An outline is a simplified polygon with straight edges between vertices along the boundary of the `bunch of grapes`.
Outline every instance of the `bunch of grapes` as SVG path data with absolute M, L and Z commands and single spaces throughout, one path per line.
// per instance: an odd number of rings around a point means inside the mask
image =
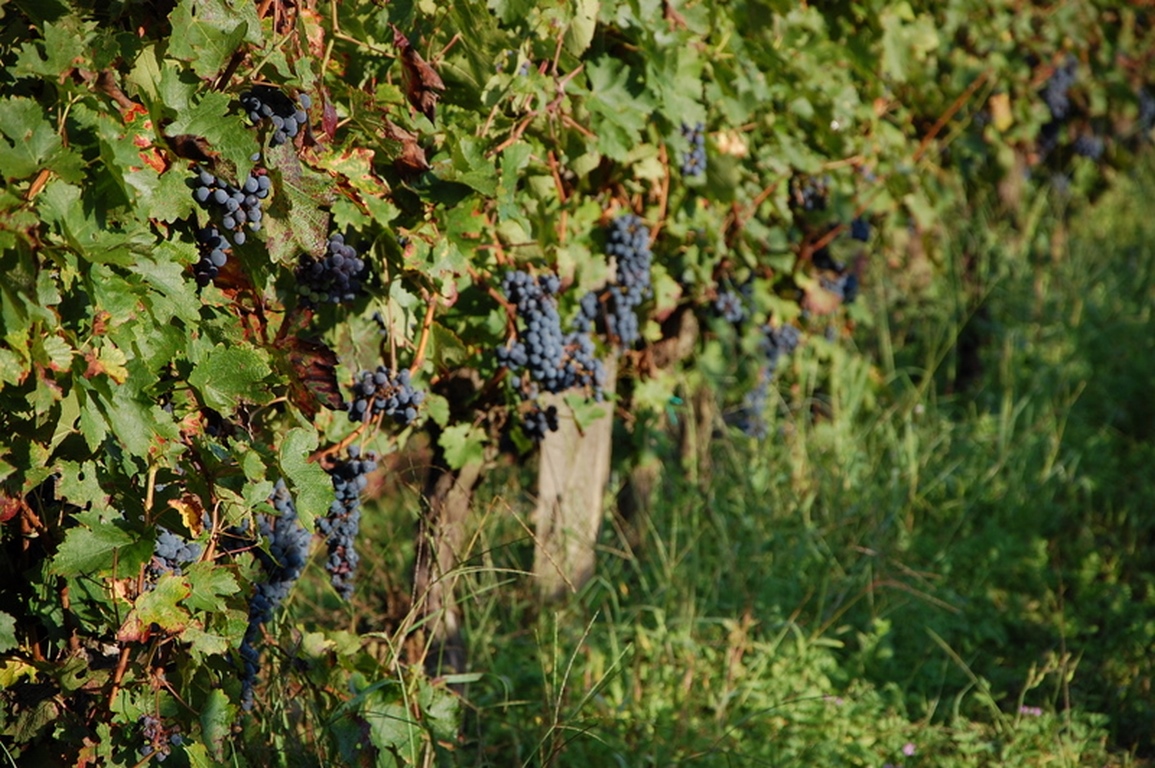
M 553 405 L 543 409 L 539 404 L 535 403 L 523 413 L 521 425 L 527 436 L 534 441 L 542 441 L 548 432 L 557 431 L 559 424 L 557 407 Z
M 1044 86 L 1041 95 L 1043 100 L 1051 114 L 1053 121 L 1063 121 L 1068 117 L 1071 107 L 1069 93 L 1077 79 L 1078 60 L 1072 55 L 1068 55 L 1063 65 L 1056 68 Z
M 1144 86 L 1140 88 L 1137 96 L 1139 110 L 1137 119 L 1139 132 L 1145 135 L 1151 131 L 1152 127 L 1155 127 L 1155 95 L 1149 87 Z
M 809 177 L 803 179 L 796 177 L 792 179 L 792 197 L 795 205 L 805 211 L 809 212 L 825 210 L 829 191 L 829 179 Z
M 837 296 L 843 304 L 849 304 L 856 300 L 859 289 L 859 281 L 857 275 L 852 272 L 842 272 L 832 279 L 824 277 L 820 278 L 820 285 L 826 290 Z
M 745 319 L 746 313 L 742 298 L 737 292 L 729 290 L 719 292 L 713 303 L 715 312 L 728 322 L 735 324 L 741 323 Z
M 366 273 L 366 264 L 353 247 L 346 244 L 343 235 L 336 233 L 329 238 L 326 254 L 318 260 L 306 255 L 301 256 L 301 263 L 297 270 L 298 291 L 304 301 L 311 304 L 351 302 L 356 299 Z
M 682 136 L 690 143 L 691 151 L 682 153 L 681 170 L 684 177 L 695 177 L 704 174 L 706 167 L 706 160 L 704 124 L 700 122 L 692 127 L 684 123 L 681 127 Z
M 604 320 L 606 333 L 623 348 L 631 348 L 640 337 L 640 324 L 636 309 L 652 294 L 651 277 L 652 255 L 649 244 L 650 230 L 639 217 L 631 213 L 619 217 L 612 222 L 607 236 L 606 253 L 616 262 L 615 281 L 606 291 Z
M 233 239 L 237 245 L 243 245 L 247 237 L 243 229 L 246 223 L 251 231 L 260 231 L 263 215 L 260 202 L 270 195 L 271 181 L 264 170 L 259 168 L 250 173 L 241 186 L 237 187 L 204 169 L 193 166 L 194 176 L 188 181 L 193 190 L 193 198 L 213 214 L 224 230 L 233 232 Z
M 143 758 L 155 757 L 158 762 L 163 762 L 171 753 L 171 746 L 180 746 L 183 742 L 180 725 L 174 725 L 167 729 L 159 718 L 149 714 L 144 714 L 139 718 L 138 723 L 142 730 L 141 735 L 145 743 L 140 747 L 139 752 Z
M 726 421 L 742 430 L 746 434 L 752 437 L 761 438 L 766 435 L 765 408 L 769 395 L 769 388 L 782 358 L 792 353 L 801 341 L 801 333 L 795 326 L 784 325 L 777 328 L 767 325 L 764 330 L 758 347 L 765 359 L 759 369 L 757 383 L 753 389 L 745 395 L 742 406 L 734 413 L 727 416 Z
M 596 357 L 594 345 L 588 333 L 580 330 L 563 333 L 555 295 L 560 288 L 560 279 L 553 274 L 536 277 L 522 271 L 510 271 L 504 276 L 502 286 L 504 295 L 516 309 L 520 327 L 518 339 L 507 346 L 497 348 L 498 362 L 514 371 L 526 369 L 528 378 L 516 377 L 514 384 L 526 399 L 532 399 L 541 391 L 554 393 L 577 387 L 585 388 L 599 398 L 604 380 L 604 367 Z
M 258 125 L 267 118 L 274 128 L 269 146 L 276 146 L 290 141 L 295 138 L 308 121 L 307 110 L 312 106 L 311 98 L 305 93 L 299 94 L 297 103 L 281 91 L 271 86 L 258 85 L 240 95 L 240 99 L 242 106 L 253 125 Z
M 1062 66 L 1056 68 L 1044 86 L 1040 95 L 1053 118 L 1040 128 L 1037 144 L 1040 154 L 1047 155 L 1058 146 L 1062 125 L 1070 115 L 1071 105 L 1069 93 L 1077 79 L 1078 60 L 1074 57 L 1069 55 Z
M 183 566 L 196 561 L 201 555 L 201 546 L 195 542 L 190 542 L 175 534 L 163 527 L 158 527 L 153 556 L 147 568 L 148 575 L 153 583 L 162 575 L 169 573 L 181 575 Z
M 318 530 L 325 536 L 328 553 L 326 567 L 332 584 L 343 599 L 349 600 L 353 595 L 355 575 L 359 559 L 355 549 L 355 540 L 358 532 L 361 513 L 360 497 L 367 485 L 369 474 L 377 468 L 376 454 L 371 452 L 362 457 L 359 447 L 351 446 L 349 450 L 349 458 L 328 469 L 336 497 L 326 516 L 317 520 Z
M 1102 156 L 1105 146 L 1104 140 L 1099 136 L 1092 133 L 1085 133 L 1078 136 L 1072 144 L 1072 149 L 1076 154 L 1093 160 L 1097 160 Z
M 590 334 L 590 324 L 563 333 L 556 296 L 560 288 L 560 278 L 552 274 L 535 277 L 523 271 L 510 271 L 504 276 L 502 286 L 504 295 L 516 309 L 519 322 L 518 337 L 496 351 L 499 363 L 516 372 L 524 370 L 526 375 L 516 374 L 512 380 L 513 387 L 523 401 L 533 401 L 543 392 L 557 393 L 572 388 L 583 388 L 588 395 L 600 400 L 604 395 L 605 372 Z M 543 410 L 535 402 L 522 421 L 527 435 L 536 440 L 557 429 L 557 410 L 553 407 Z
M 353 386 L 354 399 L 346 404 L 350 421 L 365 421 L 383 413 L 388 416 L 392 416 L 399 425 L 405 426 L 413 422 L 417 416 L 417 408 L 424 400 L 425 392 L 416 389 L 412 386 L 409 369 L 402 369 L 394 374 L 387 366 L 381 365 L 374 371 L 363 371 Z
M 850 235 L 852 239 L 864 242 L 869 240 L 871 230 L 870 223 L 865 219 L 858 217 L 851 221 L 850 230 Z
M 214 224 L 198 229 L 194 236 L 200 254 L 200 258 L 193 268 L 194 276 L 199 286 L 204 286 L 213 281 L 225 265 L 232 246 Z
M 256 519 L 259 536 L 268 549 L 256 548 L 256 556 L 264 573 L 264 580 L 258 583 L 249 607 L 249 623 L 240 648 L 243 667 L 241 676 L 242 690 L 241 702 L 245 710 L 251 709 L 253 704 L 253 692 L 259 670 L 260 651 L 257 647 L 261 625 L 269 621 L 299 578 L 307 562 L 312 536 L 300 523 L 295 505 L 283 479 L 278 481 L 269 500 L 278 514 L 274 516 L 258 515 Z

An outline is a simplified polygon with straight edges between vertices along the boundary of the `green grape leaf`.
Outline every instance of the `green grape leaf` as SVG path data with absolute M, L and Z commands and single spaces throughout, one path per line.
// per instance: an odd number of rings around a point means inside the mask
M 197 562 L 184 569 L 190 590 L 184 604 L 194 610 L 212 611 L 219 609 L 222 602 L 219 597 L 235 594 L 241 590 L 235 578 L 227 569 L 208 562 Z
M 4 653 L 17 647 L 19 643 L 15 634 L 16 624 L 15 618 L 9 614 L 4 612 L 0 612 L 0 653 Z
M 484 455 L 485 433 L 470 423 L 452 425 L 444 430 L 439 439 L 439 444 L 443 449 L 447 463 L 453 469 L 459 469 L 471 463 L 483 461 Z
M 189 378 L 189 384 L 199 392 L 206 405 L 224 414 L 232 413 L 240 400 L 258 403 L 267 402 L 270 397 L 268 390 L 258 385 L 272 373 L 266 353 L 255 349 L 217 344 L 205 359 L 198 363 Z
M 280 464 L 292 492 L 300 523 L 308 531 L 314 530 L 316 517 L 325 514 L 334 498 L 331 479 L 318 463 L 309 461 L 309 455 L 319 446 L 316 431 L 293 427 L 282 440 L 279 456 Z

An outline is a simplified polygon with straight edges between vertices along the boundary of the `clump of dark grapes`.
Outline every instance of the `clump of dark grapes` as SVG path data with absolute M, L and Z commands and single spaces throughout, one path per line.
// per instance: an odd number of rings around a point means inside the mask
M 1063 123 L 1069 118 L 1071 110 L 1070 91 L 1077 79 L 1078 60 L 1069 54 L 1063 65 L 1056 68 L 1044 86 L 1040 94 L 1051 115 L 1051 119 L 1041 127 L 1036 142 L 1037 149 L 1044 157 L 1058 146 Z
M 604 324 L 608 336 L 623 348 L 631 348 L 640 338 L 640 322 L 636 310 L 652 293 L 651 277 L 652 253 L 650 249 L 650 230 L 638 216 L 631 213 L 616 218 L 611 224 L 607 236 L 606 252 L 616 263 L 614 283 L 607 288 L 604 299 Z
M 161 719 L 149 714 L 143 714 L 138 721 L 144 743 L 138 750 L 140 755 L 145 758 L 155 757 L 158 762 L 164 762 L 171 753 L 171 746 L 180 746 L 183 742 L 180 724 L 175 724 L 170 727 L 165 727 Z
M 326 303 L 347 303 L 355 300 L 361 289 L 366 273 L 366 264 L 353 247 L 345 243 L 343 235 L 337 233 L 330 236 L 325 255 L 318 260 L 306 255 L 301 256 L 301 263 L 296 272 L 299 293 L 305 302 L 314 305 Z
M 241 703 L 245 710 L 251 709 L 254 701 L 253 693 L 260 667 L 260 651 L 257 646 L 261 625 L 271 620 L 276 610 L 288 596 L 293 586 L 299 578 L 307 562 L 312 536 L 300 523 L 293 499 L 283 479 L 278 481 L 269 500 L 277 512 L 276 516 L 256 515 L 258 542 L 249 541 L 242 531 L 232 531 L 232 539 L 251 545 L 259 545 L 254 549 L 265 578 L 256 584 L 256 589 L 249 606 L 249 623 L 240 647 L 242 663 L 241 683 L 242 689 Z M 236 551 L 240 548 L 225 546 L 226 551 Z
M 361 495 L 368 483 L 368 475 L 377 468 L 376 454 L 371 452 L 362 456 L 359 447 L 351 446 L 348 452 L 349 458 L 338 462 L 328 470 L 336 496 L 326 516 L 317 520 L 318 530 L 325 536 L 328 553 L 326 568 L 332 584 L 342 598 L 347 600 L 351 598 L 354 590 L 354 581 L 359 559 L 355 546 L 361 514 Z
M 719 292 L 713 303 L 716 313 L 728 322 L 736 324 L 740 323 L 746 318 L 746 311 L 741 297 L 737 292 L 729 290 Z
M 251 231 L 260 231 L 263 216 L 261 202 L 270 195 L 271 181 L 264 169 L 258 168 L 251 172 L 242 184 L 238 187 L 204 169 L 193 166 L 193 176 L 189 181 L 195 200 L 207 209 L 222 229 L 233 232 L 234 244 L 243 245 L 247 237 L 242 228 L 247 224 Z
M 1073 152 L 1081 156 L 1086 157 L 1092 160 L 1098 160 L 1102 155 L 1105 147 L 1104 140 L 1100 137 L 1093 134 L 1082 134 L 1076 138 L 1072 145 Z
M 796 327 L 789 325 L 775 327 L 768 325 L 763 328 L 758 350 L 763 356 L 763 361 L 759 368 L 756 386 L 745 395 L 742 406 L 726 417 L 726 421 L 742 430 L 747 435 L 758 438 L 764 437 L 766 433 L 765 408 L 769 395 L 769 389 L 782 358 L 792 353 L 800 343 L 801 333 Z
M 277 88 L 263 85 L 259 85 L 241 94 L 240 99 L 242 106 L 253 125 L 258 125 L 264 120 L 268 120 L 273 128 L 269 146 L 277 146 L 290 141 L 295 138 L 308 121 L 307 111 L 311 106 L 311 98 L 306 93 L 299 93 L 297 103 Z
M 522 428 L 530 439 L 537 441 L 543 440 L 548 432 L 557 431 L 559 426 L 558 415 L 558 409 L 553 404 L 543 409 L 539 404 L 535 403 L 522 415 Z
M 681 130 L 683 136 L 689 143 L 692 149 L 682 153 L 681 170 L 684 177 L 695 177 L 704 174 L 706 169 L 706 160 L 704 124 L 700 122 L 692 127 L 683 122 Z
M 552 274 L 535 277 L 523 271 L 510 271 L 503 277 L 502 292 L 516 309 L 519 322 L 518 338 L 497 351 L 498 362 L 516 372 L 524 368 L 529 376 L 517 382 L 526 399 L 536 397 L 539 391 L 554 393 L 577 387 L 585 388 L 593 397 L 600 397 L 604 376 L 603 365 L 596 358 L 594 345 L 588 334 L 579 330 L 563 333 L 555 295 L 561 287 L 559 278 Z
M 1072 55 L 1068 55 L 1064 63 L 1056 68 L 1044 86 L 1041 93 L 1042 98 L 1054 121 L 1064 121 L 1069 115 L 1071 107 L 1069 93 L 1077 79 L 1078 60 Z
M 412 387 L 409 369 L 401 369 L 395 373 L 386 366 L 381 365 L 374 371 L 362 371 L 353 386 L 353 399 L 345 405 L 351 421 L 364 421 L 382 414 L 392 417 L 400 426 L 408 425 L 416 419 L 418 406 L 424 401 L 425 393 Z
M 829 191 L 829 179 L 811 177 L 801 178 L 795 177 L 792 181 L 792 196 L 795 206 L 809 212 L 825 210 Z
M 214 224 L 198 229 L 194 236 L 201 259 L 193 267 L 194 276 L 198 284 L 203 287 L 213 281 L 225 265 L 232 247 L 226 238 Z
M 845 304 L 852 303 L 857 297 L 859 289 L 858 277 L 852 272 L 845 272 L 832 279 L 822 277 L 819 282 L 824 289 L 834 294 Z
M 1155 125 L 1155 93 L 1145 86 L 1140 88 L 1137 96 L 1138 102 L 1138 115 L 1137 119 L 1139 132 L 1144 135 L 1148 134 Z
M 859 217 L 852 220 L 850 227 L 850 235 L 852 239 L 864 242 L 868 241 L 870 237 L 870 223 L 865 219 Z
M 177 575 L 182 575 L 182 567 L 199 559 L 202 550 L 198 543 L 188 541 L 163 527 L 158 527 L 153 556 L 148 566 L 147 571 L 152 583 L 162 575 L 170 573 Z
M 558 393 L 573 388 L 583 388 L 589 397 L 602 399 L 605 380 L 604 366 L 598 359 L 588 323 L 563 333 L 556 296 L 561 287 L 559 278 L 552 274 L 535 277 L 524 271 L 510 271 L 503 277 L 502 288 L 504 295 L 516 310 L 518 321 L 517 337 L 497 349 L 498 362 L 517 374 L 511 379 L 514 389 L 522 401 L 535 401 L 542 392 Z M 525 429 L 528 436 L 545 435 L 534 423 Z M 556 418 L 551 423 L 548 419 L 540 424 L 556 429 Z

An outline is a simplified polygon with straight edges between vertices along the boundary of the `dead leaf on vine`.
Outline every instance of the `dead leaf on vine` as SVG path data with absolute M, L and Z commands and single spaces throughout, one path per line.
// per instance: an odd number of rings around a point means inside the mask
M 417 135 L 405 130 L 386 118 L 382 134 L 385 139 L 401 144 L 401 152 L 394 160 L 394 164 L 398 171 L 404 174 L 416 174 L 429 169 L 429 165 L 422 147 L 417 143 Z
M 394 43 L 401 53 L 401 61 L 405 75 L 404 81 L 407 97 L 411 104 L 420 111 L 432 122 L 434 118 L 434 110 L 439 97 L 439 92 L 445 90 L 444 82 L 433 68 L 421 56 L 395 25 L 391 25 L 394 32 Z

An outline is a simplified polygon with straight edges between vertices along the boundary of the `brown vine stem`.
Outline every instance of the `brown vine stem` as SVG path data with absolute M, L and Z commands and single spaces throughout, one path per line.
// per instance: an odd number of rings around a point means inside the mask
M 991 70 L 985 70 L 977 77 L 938 119 L 921 141 L 912 158 L 913 162 L 918 163 L 927 150 L 931 142 L 948 122 L 986 81 L 991 75 Z
M 517 142 L 528 127 L 539 114 L 538 110 L 531 110 L 514 128 L 509 137 L 488 153 L 489 157 L 499 154 L 507 148 Z
M 430 334 L 437 302 L 435 295 L 429 299 L 422 327 L 421 333 L 413 361 L 410 367 L 411 374 L 416 373 L 422 366 L 427 345 Z
M 109 710 L 113 709 L 126 671 L 131 651 L 128 645 L 124 645 L 121 649 L 117 667 L 114 674 L 112 685 L 109 697 Z

